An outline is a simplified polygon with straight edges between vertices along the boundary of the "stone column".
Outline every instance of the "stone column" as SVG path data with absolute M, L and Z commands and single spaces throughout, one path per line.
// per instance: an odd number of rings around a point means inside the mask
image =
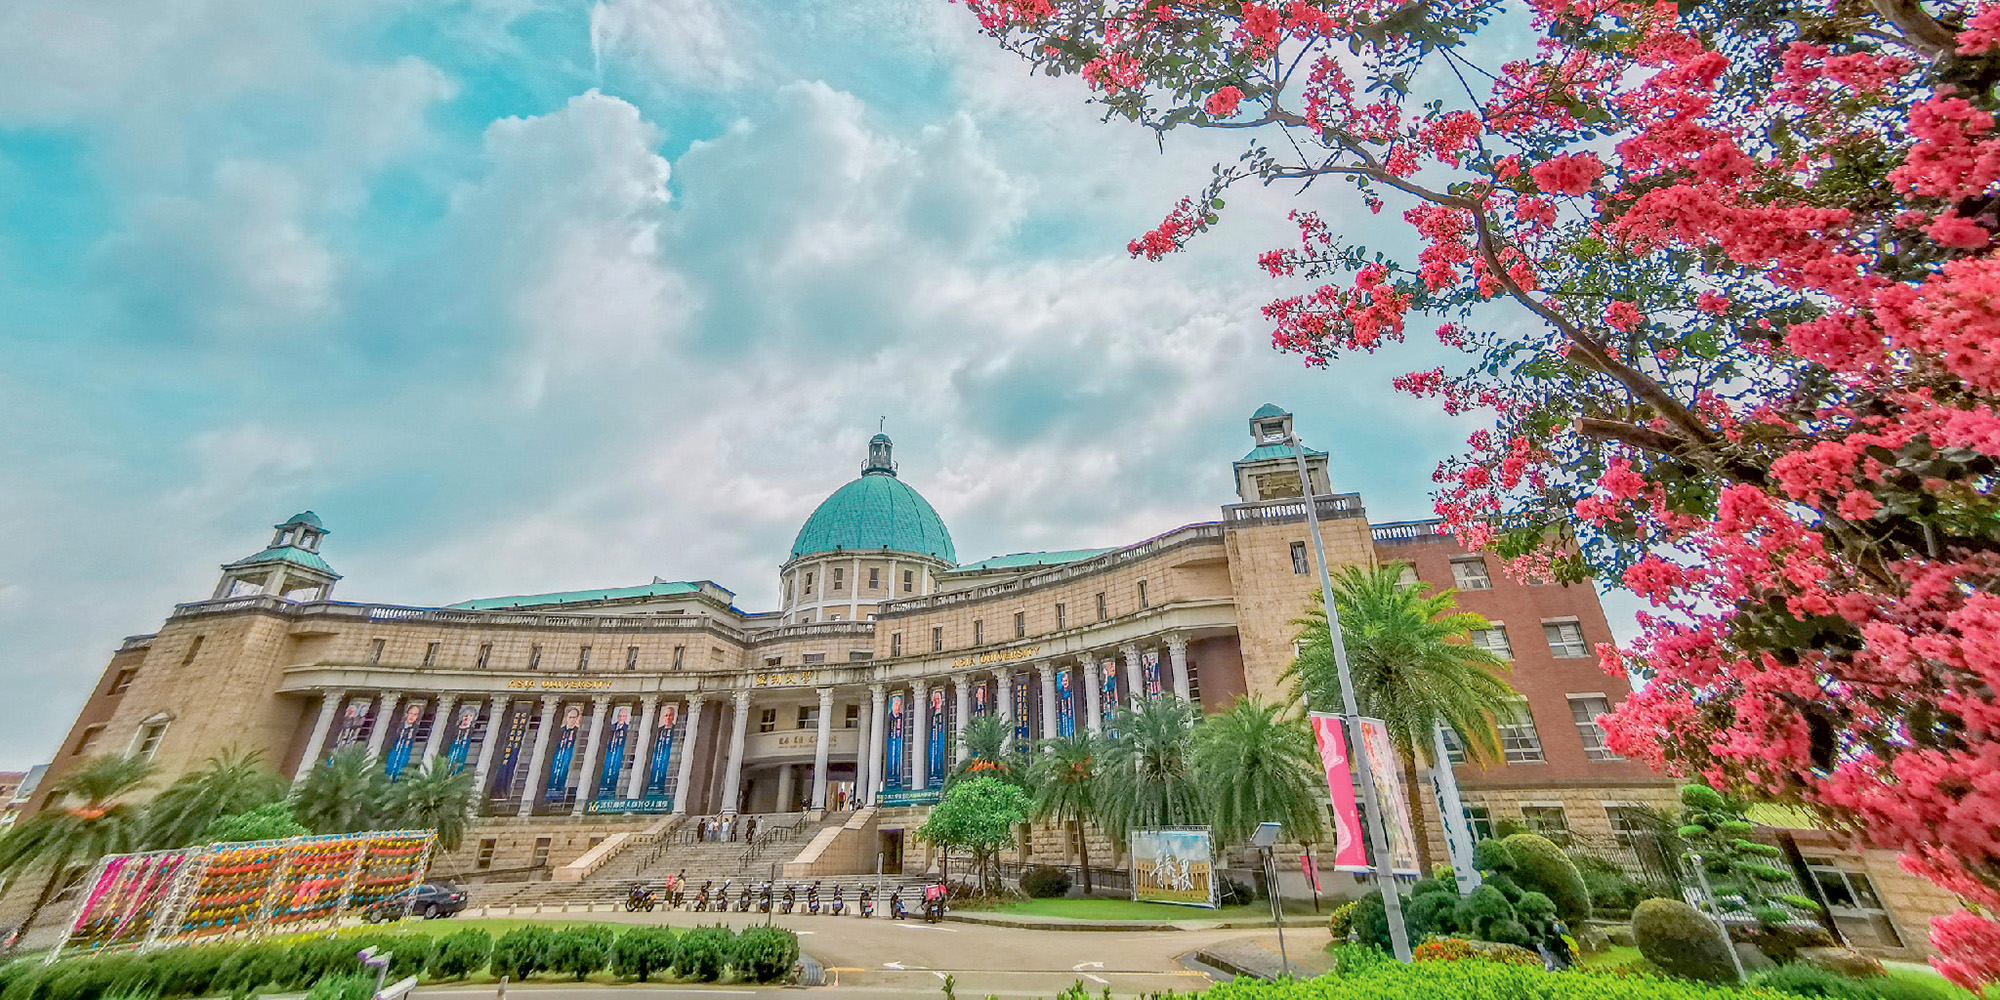
M 1085 726 L 1088 733 L 1093 736 L 1101 736 L 1103 708 L 1101 704 L 1101 689 L 1097 661 L 1091 655 L 1084 655 L 1080 661 L 1085 710 Z
M 688 812 L 692 795 L 691 784 L 700 728 L 701 714 L 706 697 L 698 692 L 688 697 L 685 708 L 686 727 L 679 751 L 672 815 L 684 815 Z
M 868 781 L 864 793 L 866 804 L 873 805 L 885 781 L 887 768 L 884 758 L 886 750 L 886 689 L 883 683 L 874 683 L 869 686 L 871 709 L 870 731 L 868 739 Z
M 872 762 L 870 756 L 870 743 L 874 717 L 871 705 L 865 701 L 859 707 L 856 757 L 855 762 L 855 780 L 854 791 L 849 801 L 850 808 L 860 808 L 868 803 L 870 795 L 869 786 L 872 779 Z
M 790 804 L 796 784 L 795 766 L 790 764 L 781 764 L 776 769 L 777 792 L 773 812 L 790 812 Z
M 474 774 L 475 791 L 482 805 L 488 796 L 486 784 L 490 770 L 490 765 L 502 735 L 503 718 L 508 706 L 507 700 L 503 698 L 491 698 L 486 700 L 483 711 L 488 715 Z
M 530 757 L 528 778 L 518 812 L 520 816 L 531 816 L 537 798 L 543 790 L 546 776 L 543 772 L 550 735 L 556 724 L 555 715 L 560 705 L 560 697 L 556 695 L 546 695 L 542 697 L 540 721 Z
M 380 760 L 383 746 L 390 729 L 396 726 L 395 714 L 402 697 L 401 693 L 386 693 L 380 696 L 374 725 L 367 744 L 367 756 L 371 761 Z
M 633 765 L 627 782 L 625 798 L 636 799 L 641 796 L 649 766 L 660 697 L 656 694 L 643 695 L 640 705 L 641 717 L 637 741 L 632 750 Z
M 1040 677 L 1042 700 L 1042 739 L 1049 739 L 1057 736 L 1057 721 L 1058 715 L 1056 665 L 1052 662 L 1044 661 L 1036 666 Z
M 956 716 L 955 740 L 956 746 L 955 761 L 961 763 L 969 757 L 969 749 L 964 737 L 964 731 L 970 719 L 971 683 L 965 675 L 959 675 L 952 678 Z
M 912 730 L 912 788 L 919 790 L 928 788 L 928 758 L 931 727 L 929 717 L 929 688 L 927 679 L 920 678 L 912 682 L 912 710 L 909 715 L 913 721 Z
M 1186 655 L 1188 642 L 1184 636 L 1174 635 L 1169 637 L 1168 642 L 1173 690 L 1176 697 L 1184 704 L 1191 703 L 1191 689 Z
M 334 689 L 323 693 L 321 707 L 305 749 L 295 769 L 294 784 L 301 783 L 320 761 L 322 749 L 329 734 L 341 701 L 345 694 L 343 690 Z
M 824 812 L 826 805 L 829 777 L 828 771 L 831 737 L 831 723 L 833 703 L 833 689 L 829 687 L 818 688 L 819 702 L 818 731 L 810 807 L 814 812 Z
M 571 814 L 580 816 L 585 813 L 588 804 L 596 794 L 602 763 L 599 756 L 602 748 L 602 739 L 610 703 L 609 697 L 600 696 L 592 699 L 591 706 L 592 717 L 575 805 Z
M 1003 667 L 995 670 L 995 675 L 997 691 L 995 704 L 997 712 L 1005 724 L 1007 735 L 1002 748 L 1012 747 L 1017 726 L 1014 714 L 1012 678 L 1011 668 Z
M 1145 682 L 1140 662 L 1140 650 L 1136 644 L 1127 644 L 1120 647 L 1120 652 L 1124 656 L 1129 687 L 1129 701 L 1134 710 L 1145 704 L 1146 696 Z
M 734 713 L 727 766 L 724 773 L 723 792 L 728 797 L 720 812 L 732 814 L 737 813 L 740 807 L 742 766 L 751 693 L 747 690 L 738 690 L 734 696 Z
M 451 716 L 458 697 L 450 692 L 438 696 L 429 735 L 420 760 L 425 763 L 433 760 L 439 751 L 443 736 L 451 727 Z

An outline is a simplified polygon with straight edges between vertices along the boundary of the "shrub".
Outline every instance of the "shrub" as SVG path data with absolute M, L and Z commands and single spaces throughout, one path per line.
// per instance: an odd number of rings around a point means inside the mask
M 605 969 L 615 934 L 611 928 L 602 926 L 573 926 L 564 928 L 554 934 L 548 953 L 547 966 L 551 970 L 572 975 L 575 981 L 582 981 L 587 975 Z
M 1020 890 L 1031 898 L 1054 898 L 1063 896 L 1069 891 L 1071 881 L 1067 874 L 1054 866 L 1038 865 L 1027 870 L 1019 879 Z
M 520 981 L 537 972 L 549 967 L 548 958 L 554 936 L 546 927 L 526 926 L 507 932 L 495 944 L 491 959 L 492 973 Z
M 634 978 L 641 982 L 647 981 L 652 973 L 669 969 L 674 963 L 676 949 L 674 936 L 664 928 L 639 926 L 626 931 L 618 937 L 612 948 L 610 958 L 612 971 L 621 977 Z
M 492 938 L 484 931 L 474 928 L 454 933 L 440 940 L 431 958 L 430 969 L 435 977 L 443 979 L 464 979 L 486 967 L 493 952 Z
M 1942 986 L 1920 980 L 1885 976 L 1865 980 L 1864 982 L 1880 1000 L 1951 1000 L 1953 995 Z
M 368 1000 L 374 995 L 375 979 L 372 975 L 351 974 L 325 977 L 314 983 L 305 995 L 304 1000 Z
M 759 982 L 769 982 L 788 975 L 799 959 L 799 948 L 796 934 L 792 930 L 773 926 L 751 926 L 742 931 L 736 940 L 732 953 L 731 963 L 740 976 L 745 976 Z
M 1657 899 L 1644 901 L 1634 910 L 1632 924 L 1636 945 L 1646 959 L 1672 975 L 1717 983 L 1735 983 L 1735 967 L 1722 939 L 1717 923 L 1688 904 L 1678 901 Z
M 1746 926 L 1739 924 L 1730 927 L 1733 940 L 1754 945 L 1767 956 L 1779 964 L 1789 964 L 1799 961 L 1800 950 L 1832 946 L 1832 939 L 1822 926 L 1793 922 Z M 1835 972 L 1848 972 L 1837 968 Z
M 222 946 L 197 946 L 182 948 L 172 948 L 149 957 L 144 974 L 144 986 L 163 997 L 192 997 L 203 996 L 213 991 L 223 965 L 236 949 Z M 17 1000 L 10 995 L 6 1000 Z
M 1508 873 L 1523 890 L 1539 891 L 1550 899 L 1565 922 L 1578 927 L 1591 916 L 1591 901 L 1588 889 L 1578 868 L 1559 847 L 1544 837 L 1529 832 L 1506 837 L 1503 843 L 1513 863 Z
M 1485 942 L 1476 942 L 1454 937 L 1438 937 L 1425 942 L 1413 949 L 1413 960 L 1421 962 L 1476 959 L 1507 964 L 1530 965 L 1539 968 L 1543 965 L 1541 957 L 1521 946 Z
M 1347 944 L 1334 946 L 1330 951 L 1333 962 L 1333 970 L 1337 975 L 1346 976 L 1357 975 L 1393 960 L 1390 955 L 1376 948 L 1364 945 Z
M 1796 963 L 1774 967 L 1751 976 L 1751 985 L 1796 996 L 1814 998 L 1818 1000 L 1877 1000 L 1878 994 L 1871 988 L 1871 984 L 1811 965 Z
M 287 976 L 294 965 L 287 949 L 273 944 L 254 944 L 237 950 L 221 962 L 212 988 L 233 998 L 243 998 L 253 996 L 257 990 L 268 984 L 279 982 Z M 97 994 L 93 993 L 88 998 L 80 997 L 65 998 L 52 996 L 49 1000 L 94 1000 Z
M 1628 978 L 1589 970 L 1546 971 L 1539 966 L 1476 960 L 1434 961 L 1404 965 L 1389 960 L 1364 968 L 1352 975 L 1330 976 L 1304 982 L 1271 982 L 1242 979 L 1214 986 L 1202 994 L 1202 1000 L 1381 1000 L 1398 997 L 1465 998 L 1469 1000 L 1543 1000 L 1548 997 L 1569 1000 L 1744 1000 L 1745 994 L 1735 989 L 1696 983 L 1669 981 L 1649 976 Z
M 713 981 L 719 977 L 733 950 L 734 936 L 728 927 L 720 925 L 695 928 L 679 936 L 676 942 L 674 968 L 682 978 L 700 981 Z
M 1354 915 L 1359 902 L 1349 902 L 1335 908 L 1330 912 L 1328 920 L 1328 930 L 1335 944 L 1346 943 L 1353 925 Z

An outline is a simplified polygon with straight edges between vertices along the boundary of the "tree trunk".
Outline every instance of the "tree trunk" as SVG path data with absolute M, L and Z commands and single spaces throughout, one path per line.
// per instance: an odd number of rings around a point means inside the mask
M 38 916 L 58 890 L 69 867 L 69 862 L 72 856 L 70 852 L 65 852 L 57 858 L 47 879 L 17 931 L 16 944 L 24 939 L 33 926 Z
M 1092 880 L 1087 835 L 1081 818 L 1072 820 L 1076 832 L 1079 855 L 1082 889 L 1083 894 L 1087 897 L 1092 894 Z

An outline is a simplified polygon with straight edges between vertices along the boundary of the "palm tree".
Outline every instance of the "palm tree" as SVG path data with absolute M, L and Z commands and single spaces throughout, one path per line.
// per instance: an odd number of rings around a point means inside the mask
M 437 834 L 437 850 L 448 854 L 458 849 L 477 805 L 473 775 L 469 772 L 454 770 L 444 758 L 437 758 L 403 772 L 388 792 L 382 811 L 383 825 L 411 829 L 431 829 Z
M 1103 747 L 1103 740 L 1084 731 L 1067 736 L 1057 736 L 1041 741 L 1031 769 L 1032 813 L 1037 821 L 1053 821 L 1067 826 L 1078 845 L 1082 888 L 1086 897 L 1093 890 L 1087 839 L 1083 825 L 1096 817 L 1098 783 L 1095 766 Z
M 125 853 L 138 848 L 143 830 L 142 808 L 122 800 L 143 785 L 153 774 L 153 765 L 142 757 L 106 755 L 89 759 L 62 776 L 52 786 L 44 809 L 0 835 L 0 876 L 14 875 L 39 865 L 49 868 L 49 877 L 21 925 L 24 932 L 62 884 L 73 865 L 91 863 L 108 854 Z
M 1323 831 L 1319 800 L 1324 778 L 1320 760 L 1308 729 L 1297 719 L 1279 719 L 1280 707 L 1242 696 L 1229 710 L 1206 718 L 1196 734 L 1194 760 L 1210 801 L 1209 823 L 1219 843 L 1244 842 L 1260 822 L 1278 821 L 1292 841 L 1308 844 L 1319 839 Z
M 975 716 L 962 726 L 958 737 L 967 757 L 956 765 L 947 777 L 946 787 L 966 776 L 977 774 L 987 774 L 1015 784 L 1021 784 L 1021 775 L 1017 763 L 1018 755 L 1009 751 L 1007 741 L 1014 734 L 1012 725 L 993 713 Z
M 376 827 L 389 786 L 386 776 L 371 758 L 365 746 L 354 744 L 336 751 L 319 764 L 292 790 L 290 799 L 293 813 L 298 822 L 317 834 L 359 832 Z
M 1121 738 L 1106 742 L 1102 765 L 1098 770 L 1098 815 L 1114 842 L 1124 842 L 1131 830 L 1199 824 L 1208 813 L 1194 764 L 1194 718 L 1192 708 L 1174 698 L 1159 698 L 1136 709 L 1119 709 L 1115 722 Z
M 285 798 L 285 782 L 277 773 L 264 765 L 264 752 L 257 748 L 241 754 L 232 748 L 208 759 L 202 769 L 184 774 L 153 799 L 146 808 L 146 845 L 150 848 L 179 847 L 197 842 L 210 824 L 222 816 L 242 813 Z
M 1436 726 L 1445 723 L 1459 736 L 1471 761 L 1484 764 L 1501 757 L 1494 719 L 1520 696 L 1496 673 L 1510 668 L 1507 660 L 1468 641 L 1470 630 L 1492 627 L 1482 615 L 1456 611 L 1455 591 L 1430 592 L 1428 585 L 1400 583 L 1401 563 L 1370 570 L 1351 566 L 1333 577 L 1333 588 L 1358 706 L 1364 715 L 1384 720 L 1394 747 L 1409 760 L 1420 747 L 1431 757 Z M 1316 602 L 1295 624 L 1301 626 L 1299 654 L 1285 675 L 1292 680 L 1292 696 L 1311 709 L 1339 712 L 1342 699 L 1323 606 Z

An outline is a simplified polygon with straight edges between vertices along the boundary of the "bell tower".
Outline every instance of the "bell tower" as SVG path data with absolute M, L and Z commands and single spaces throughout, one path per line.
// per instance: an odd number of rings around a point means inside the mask
M 1290 443 L 1294 438 L 1293 415 L 1273 404 L 1267 402 L 1252 414 L 1249 423 L 1255 447 L 1234 464 L 1240 500 L 1247 503 L 1304 496 L 1297 463 Z M 1306 448 L 1304 452 L 1313 495 L 1331 495 L 1327 453 Z
M 320 544 L 328 531 L 315 513 L 308 509 L 274 526 L 275 533 L 269 546 L 260 552 L 223 566 L 222 574 L 212 599 L 260 595 L 271 595 L 294 601 L 316 601 L 329 599 L 333 584 L 340 578 L 319 553 Z

